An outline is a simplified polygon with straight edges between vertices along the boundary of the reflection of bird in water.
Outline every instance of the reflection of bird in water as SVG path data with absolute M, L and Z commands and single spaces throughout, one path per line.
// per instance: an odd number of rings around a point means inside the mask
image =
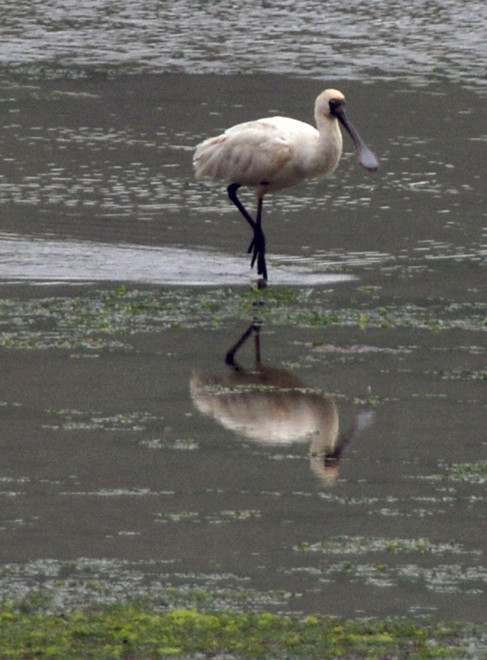
M 286 369 L 264 366 L 260 359 L 260 325 L 252 324 L 233 347 L 227 352 L 226 362 L 230 369 L 220 377 L 194 372 L 190 385 L 193 402 L 199 411 L 215 419 L 223 426 L 251 440 L 270 445 L 289 444 L 295 442 L 310 442 L 311 468 L 328 485 L 337 480 L 339 460 L 345 448 L 371 421 L 372 413 L 369 409 L 360 411 L 356 416 L 349 431 L 340 438 L 338 411 L 332 398 L 307 386 L 302 380 Z M 235 360 L 236 352 L 254 334 L 255 368 L 250 370 L 242 367 Z
M 248 251 L 252 253 L 251 268 L 257 262 L 258 274 L 262 276 L 264 285 L 267 279 L 265 239 L 261 220 L 264 195 L 290 187 L 308 178 L 325 177 L 334 171 L 338 164 L 342 153 L 342 135 L 338 124 L 343 126 L 353 139 L 361 165 L 371 171 L 377 170 L 379 164 L 376 157 L 365 144 L 348 118 L 345 109 L 345 99 L 342 93 L 333 89 L 327 89 L 318 96 L 315 103 L 315 119 L 317 128 L 303 122 L 288 117 L 271 117 L 243 123 L 230 128 L 220 135 L 206 140 L 197 146 L 194 157 L 194 166 L 197 179 L 207 178 L 226 181 L 228 196 L 252 228 L 254 235 Z M 255 189 L 257 197 L 257 211 L 254 220 L 237 197 L 237 191 L 242 185 Z

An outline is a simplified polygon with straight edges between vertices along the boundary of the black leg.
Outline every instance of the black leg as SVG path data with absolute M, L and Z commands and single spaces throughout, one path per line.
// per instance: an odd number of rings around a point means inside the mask
M 240 186 L 239 184 L 232 184 L 228 186 L 227 191 L 230 199 L 235 205 L 254 231 L 255 233 L 256 226 L 255 222 L 240 201 L 236 193 Z
M 250 252 L 253 244 L 253 254 L 251 262 L 251 266 L 253 266 L 257 259 L 258 274 L 262 276 L 267 281 L 267 273 L 265 257 L 266 247 L 265 236 L 262 230 L 261 225 L 262 208 L 263 204 L 263 198 L 259 197 L 258 199 L 257 214 L 256 222 L 255 223 L 254 238 L 249 249 Z
M 237 191 L 241 185 L 232 183 L 227 189 L 229 197 L 249 224 L 253 230 L 254 236 L 249 247 L 248 252 L 253 252 L 251 263 L 252 268 L 257 260 L 257 266 L 258 274 L 262 276 L 264 280 L 267 280 L 267 272 L 265 258 L 265 237 L 261 227 L 262 206 L 263 200 L 259 196 L 257 210 L 257 217 L 255 221 L 252 218 L 238 198 Z

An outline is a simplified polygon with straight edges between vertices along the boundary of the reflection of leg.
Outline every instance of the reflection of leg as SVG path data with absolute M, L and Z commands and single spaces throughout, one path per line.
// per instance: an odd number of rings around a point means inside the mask
M 232 367 L 237 370 L 240 370 L 241 368 L 235 360 L 235 356 L 237 352 L 241 347 L 245 343 L 252 333 L 254 329 L 254 323 L 252 323 L 233 346 L 228 350 L 225 359 L 226 364 Z
M 257 368 L 261 368 L 261 361 L 260 338 L 260 324 L 254 324 L 254 338 L 255 360 L 255 364 Z
M 227 352 L 225 359 L 226 364 L 232 367 L 236 370 L 241 370 L 241 368 L 235 359 L 235 356 L 238 351 L 249 338 L 253 332 L 254 334 L 255 366 L 260 368 L 261 362 L 260 339 L 260 324 L 253 322 L 241 336 L 238 340 Z

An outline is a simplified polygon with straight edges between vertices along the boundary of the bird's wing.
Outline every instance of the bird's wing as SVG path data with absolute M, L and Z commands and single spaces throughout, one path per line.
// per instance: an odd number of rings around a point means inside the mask
M 243 185 L 256 186 L 264 182 L 270 182 L 280 170 L 284 168 L 291 158 L 293 149 L 291 141 L 279 122 L 279 117 L 248 122 L 234 126 L 221 135 L 207 140 L 200 144 L 196 150 L 194 160 L 197 179 L 206 177 L 223 180 Z

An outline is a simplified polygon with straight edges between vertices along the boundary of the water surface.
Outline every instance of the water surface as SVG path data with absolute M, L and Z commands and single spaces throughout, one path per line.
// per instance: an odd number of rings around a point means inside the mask
M 408 3 L 349 3 L 346 8 L 315 3 L 268 2 L 241 12 L 222 4 L 98 3 L 19 2 L 0 11 L 2 108 L 0 183 L 0 342 L 3 365 L 0 394 L 0 592 L 9 599 L 33 594 L 50 610 L 147 597 L 160 609 L 175 605 L 370 616 L 404 615 L 484 621 L 487 572 L 485 555 L 486 403 L 486 216 L 482 175 L 485 161 L 484 3 L 419 3 L 412 14 Z M 374 176 L 358 167 L 349 141 L 338 171 L 325 182 L 309 182 L 266 201 L 264 221 L 268 240 L 270 288 L 261 298 L 249 288 L 248 229 L 228 202 L 223 186 L 193 182 L 191 159 L 196 142 L 238 121 L 279 112 L 311 122 L 314 97 L 330 83 L 346 92 L 351 116 L 382 163 Z M 247 338 L 231 361 L 224 356 L 243 337 Z

